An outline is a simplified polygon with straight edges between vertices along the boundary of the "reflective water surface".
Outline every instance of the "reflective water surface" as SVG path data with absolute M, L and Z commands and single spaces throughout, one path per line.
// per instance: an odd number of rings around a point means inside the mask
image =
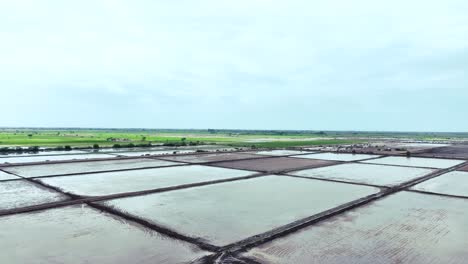
M 103 202 L 104 204 L 140 217 L 190 236 L 202 238 L 210 243 L 220 246 L 244 239 L 252 236 L 335 207 L 344 203 L 378 192 L 378 188 L 290 177 L 282 176 L 267 176 L 258 178 L 161 193 L 135 197 L 119 199 Z
M 321 222 L 282 238 L 277 239 L 253 249 L 245 255 L 265 264 L 275 263 L 288 264 L 306 263 L 329 264 L 373 264 L 377 263 L 382 264 L 407 263 L 418 264 L 436 264 L 440 263 L 455 264 L 465 264 L 468 257 L 468 200 L 463 199 L 439 197 L 430 195 L 403 192 L 383 199 L 366 206 L 335 217 L 329 220 Z
M 453 171 L 421 183 L 411 188 L 411 189 L 416 190 L 425 191 L 444 194 L 462 196 L 468 196 L 468 172 L 457 171 Z
M 3 180 L 15 179 L 19 179 L 20 178 L 13 175 L 6 173 L 2 171 L 0 171 L 0 181 Z
M 405 166 L 425 167 L 434 168 L 448 168 L 465 162 L 460 160 L 438 159 L 429 158 L 409 157 L 384 157 L 386 158 L 374 159 L 376 160 L 362 161 L 366 163 L 381 164 L 396 165 Z
M 53 192 L 40 186 L 30 183 L 24 180 L 18 180 L 16 181 L 0 182 L 0 210 L 3 210 L 17 208 L 47 203 L 65 200 L 68 198 L 56 192 Z M 2 226 L 0 229 L 4 230 Z
M 55 161 L 75 160 L 88 159 L 97 159 L 114 158 L 117 156 L 105 154 L 77 154 L 75 155 L 61 155 L 39 156 L 17 157 L 0 158 L 0 164 L 3 163 L 29 163 L 34 162 Z
M 416 178 L 421 177 L 434 171 L 431 169 L 400 167 L 380 165 L 351 163 L 353 164 L 344 164 L 320 168 L 305 170 L 289 173 L 290 174 L 300 176 L 337 180 L 359 183 L 378 185 L 392 186 L 403 183 Z
M 39 180 L 47 184 L 58 187 L 65 191 L 80 195 L 89 196 L 96 196 L 113 194 L 118 193 L 131 192 L 161 188 L 186 184 L 246 176 L 255 173 L 247 171 L 227 169 L 196 165 L 191 166 L 187 166 L 163 168 L 135 170 L 129 171 L 87 174 L 83 175 L 42 178 Z
M 180 241 L 163 236 L 155 232 L 140 226 L 98 211 L 88 207 L 79 205 L 42 211 L 34 213 L 29 213 L 0 217 L 0 263 L 99 263 L 119 264 L 136 263 L 187 263 L 202 256 L 207 254 L 194 246 Z
M 57 164 L 49 164 L 25 166 L 9 167 L 3 168 L 7 171 L 12 172 L 25 177 L 34 177 L 51 175 L 55 175 L 75 173 L 79 173 L 94 172 L 110 170 L 128 169 L 137 168 L 151 167 L 175 165 L 179 163 L 149 159 L 133 159 L 129 160 L 117 160 L 99 161 Z

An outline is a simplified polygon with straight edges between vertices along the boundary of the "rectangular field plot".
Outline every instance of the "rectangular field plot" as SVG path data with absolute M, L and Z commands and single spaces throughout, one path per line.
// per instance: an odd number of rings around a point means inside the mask
M 408 157 L 384 157 L 386 158 L 374 159 L 376 160 L 362 161 L 365 163 L 395 165 L 403 166 L 420 167 L 437 168 L 441 169 L 448 168 L 465 162 L 460 160 L 436 159 L 430 158 Z
M 33 177 L 79 173 L 96 172 L 109 170 L 132 169 L 148 167 L 159 167 L 180 164 L 180 163 L 165 161 L 150 159 L 133 159 L 129 160 L 119 160 L 97 161 L 86 162 L 68 163 L 50 164 L 32 165 L 28 166 L 6 167 L 3 170 L 11 172 L 24 177 Z
M 196 152 L 196 150 L 164 150 L 160 151 L 145 151 L 125 152 L 121 152 L 111 153 L 113 154 L 126 157 L 135 157 L 144 156 L 163 155 L 174 154 L 174 151 L 176 155 L 177 154 L 192 153 Z
M 47 203 L 62 201 L 67 199 L 67 197 L 63 195 L 49 190 L 37 185 L 31 183 L 24 180 L 19 180 L 15 181 L 0 182 L 0 210 L 5 210 L 24 207 Z
M 6 173 L 2 171 L 0 171 L 0 181 L 5 180 L 15 179 L 19 179 L 20 178 L 13 175 Z
M 324 160 L 345 161 L 353 161 L 380 157 L 377 155 L 357 154 L 339 153 L 318 153 L 316 154 L 304 155 L 296 156 L 294 156 L 298 158 L 319 159 Z
M 167 237 L 138 225 L 88 207 L 79 205 L 36 212 L 0 217 L 0 225 L 3 229 L 0 233 L 0 263 L 90 263 L 113 264 L 136 263 L 146 264 L 155 263 L 189 263 L 194 260 L 208 254 L 187 243 Z
M 245 256 L 265 264 L 273 263 L 292 264 L 301 263 L 334 264 L 344 264 L 376 263 L 383 264 L 404 263 L 419 264 L 438 263 L 465 264 L 468 257 L 468 200 L 462 199 L 441 197 L 407 192 L 402 192 L 372 203 L 365 207 L 358 208 L 314 225 L 250 250 Z
M 39 156 L 16 157 L 3 158 L 0 158 L 0 164 L 5 163 L 13 164 L 20 163 L 44 162 L 47 161 L 56 161 L 77 160 L 92 159 L 96 159 L 115 158 L 115 156 L 114 155 L 102 154 L 78 154 L 74 155 L 61 155 Z
M 421 183 L 411 188 L 411 189 L 416 190 L 444 194 L 450 195 L 463 196 L 468 197 L 468 172 L 453 171 L 431 179 Z
M 176 186 L 187 184 L 241 177 L 254 174 L 254 172 L 194 165 L 188 166 L 137 170 L 116 172 L 85 174 L 83 175 L 43 178 L 37 179 L 47 184 L 57 187 L 66 192 L 84 196 L 99 196 L 120 193 L 132 192 Z
M 191 162 L 195 163 L 210 162 L 230 160 L 236 160 L 254 158 L 261 158 L 261 156 L 253 155 L 255 154 L 239 153 L 211 153 L 209 154 L 201 154 L 181 156 L 172 156 L 164 157 L 165 160 L 167 160 L 185 162 Z
M 0 155 L 0 158 L 7 157 L 20 157 L 29 156 L 48 155 L 53 155 L 72 154 L 84 154 L 89 152 L 77 150 L 71 150 L 69 151 L 46 151 L 32 152 L 16 153 L 4 154 Z
M 280 156 L 295 155 L 313 153 L 313 152 L 308 151 L 290 150 L 273 150 L 269 151 L 264 151 L 256 152 L 255 154 L 263 155 L 276 156 Z
M 303 170 L 289 173 L 289 174 L 299 176 L 319 178 L 344 181 L 348 182 L 387 186 L 394 186 L 428 174 L 435 171 L 431 169 L 414 168 L 367 164 L 359 164 L 353 163 L 351 164 L 343 164 L 321 168 Z
M 229 244 L 292 222 L 324 211 L 371 194 L 379 192 L 378 188 L 345 184 L 282 176 L 267 176 L 258 178 L 186 189 L 135 197 L 112 200 L 100 203 L 114 208 L 193 237 L 199 237 L 212 244 L 220 246 Z
M 221 162 L 211 164 L 216 166 L 229 168 L 250 170 L 268 172 L 285 170 L 298 169 L 309 167 L 320 167 L 335 164 L 335 163 L 330 161 L 314 160 L 303 159 L 284 157 L 277 157 L 273 158 L 257 159 L 252 160 L 232 161 Z

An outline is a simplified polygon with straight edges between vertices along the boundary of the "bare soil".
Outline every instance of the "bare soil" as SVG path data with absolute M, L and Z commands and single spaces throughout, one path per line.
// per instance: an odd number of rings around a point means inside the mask
M 451 146 L 443 147 L 431 149 L 425 151 L 420 155 L 423 156 L 433 157 L 454 158 L 459 158 L 468 159 L 468 145 L 453 145 Z
M 276 158 L 257 159 L 236 161 L 222 162 L 211 164 L 216 166 L 229 168 L 259 171 L 268 172 L 297 169 L 306 168 L 304 167 L 311 168 L 333 165 L 337 162 L 321 160 L 304 159 L 284 157 L 274 157 Z
M 244 153 L 243 154 L 239 153 L 223 153 L 221 154 L 216 153 L 212 154 L 200 154 L 196 155 L 178 156 L 174 156 L 164 157 L 164 160 L 176 161 L 181 162 L 191 162 L 195 163 L 208 162 L 225 161 L 230 160 L 235 160 L 255 158 L 263 158 L 264 156 L 257 155 Z

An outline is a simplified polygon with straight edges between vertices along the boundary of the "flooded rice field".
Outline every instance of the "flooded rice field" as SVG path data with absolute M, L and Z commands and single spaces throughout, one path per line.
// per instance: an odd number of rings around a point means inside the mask
M 197 152 L 194 150 L 175 150 L 171 151 L 164 150 L 160 151 L 141 151 L 123 152 L 119 152 L 111 153 L 119 156 L 128 157 L 135 157 L 146 156 L 161 155 L 165 155 L 174 154 L 174 151 L 176 154 L 189 153 Z
M 264 151 L 256 152 L 255 154 L 263 155 L 276 156 L 283 156 L 292 155 L 309 154 L 314 152 L 308 151 L 290 150 L 272 150 L 270 151 Z
M 129 198 L 118 199 L 105 202 L 103 204 L 145 219 L 162 226 L 175 230 L 193 237 L 199 237 L 210 243 L 220 246 L 235 242 L 289 223 L 324 211 L 365 196 L 379 192 L 378 188 L 320 181 L 283 176 L 266 176 L 258 178 L 206 186 Z
M 468 212 L 468 200 L 463 199 L 440 197 L 414 193 L 403 192 L 383 199 L 361 208 L 356 209 L 311 226 L 288 236 L 280 238 L 251 250 L 245 255 L 261 263 L 280 263 L 284 264 L 309 263 L 325 264 L 362 263 L 407 263 L 418 264 L 439 263 L 464 264 L 468 258 Z
M 230 161 L 215 163 L 213 165 L 221 167 L 240 169 L 269 172 L 276 171 L 285 170 L 298 169 L 306 167 L 318 167 L 331 165 L 336 163 L 330 161 L 318 160 L 301 159 L 297 158 L 283 157 L 274 157 L 276 158 L 258 159 L 252 160 Z
M 9 164 L 24 163 L 40 162 L 51 161 L 56 161 L 77 160 L 92 159 L 96 159 L 115 158 L 115 155 L 101 154 L 74 154 L 70 155 L 61 155 L 39 156 L 41 155 L 36 156 L 18 157 L 14 157 L 0 158 L 0 165 L 3 163 L 11 163 Z
M 0 233 L 0 263 L 103 263 L 114 264 L 139 263 L 143 264 L 158 263 L 187 263 L 208 254 L 190 244 L 164 236 L 138 225 L 99 211 L 89 207 L 80 205 L 47 210 L 39 212 L 0 217 L 0 225 L 3 229 Z
M 37 179 L 42 182 L 49 185 L 57 187 L 66 192 L 84 196 L 98 196 L 129 192 L 133 192 L 188 184 L 233 178 L 247 176 L 255 173 L 254 172 L 238 170 L 210 167 L 197 165 L 189 166 L 162 168 L 137 170 L 116 172 L 96 173 L 72 176 L 68 176 L 44 178 Z
M 14 153 L 2 154 L 1 153 L 0 158 L 7 157 L 16 157 L 33 156 L 37 156 L 44 155 L 42 156 L 53 155 L 80 154 L 84 154 L 88 153 L 87 151 L 75 150 L 69 150 L 67 151 L 44 151 L 32 152 Z
M 255 158 L 260 158 L 263 156 L 253 155 L 255 154 L 241 153 L 209 153 L 211 154 L 204 153 L 206 154 L 201 154 L 181 156 L 174 156 L 164 157 L 165 160 L 169 160 L 181 162 L 201 163 L 204 162 L 212 162 L 230 160 L 235 160 Z
M 25 177 L 33 177 L 79 173 L 83 173 L 105 171 L 111 170 L 132 169 L 151 167 L 158 167 L 182 164 L 180 163 L 150 159 L 132 159 L 128 160 L 118 160 L 98 161 L 88 162 L 70 163 L 48 164 L 35 165 L 11 167 L 5 167 L 4 170 Z
M 294 156 L 298 158 L 319 159 L 325 160 L 342 161 L 352 161 L 361 160 L 380 157 L 377 155 L 357 154 L 337 153 L 319 153 L 315 154 L 305 155 L 296 156 Z
M 196 153 L 178 156 L 71 161 L 64 163 L 51 163 L 11 165 L 2 164 L 4 159 L 20 159 L 24 162 L 52 157 L 62 160 L 79 157 L 93 157 L 87 154 L 12 157 L 0 159 L 0 263 L 177 263 L 218 264 L 251 263 L 390 264 L 398 263 L 433 264 L 443 263 L 456 264 L 466 263 L 468 256 L 468 172 L 466 167 L 455 171 L 452 166 L 460 164 L 462 160 L 393 156 L 360 162 L 376 155 L 321 153 L 303 155 L 279 149 L 270 151 L 225 153 Z M 415 185 L 410 189 L 401 184 L 436 172 L 441 173 L 449 172 Z M 112 158 L 116 155 L 92 154 L 99 157 Z M 208 260 L 204 256 L 216 254 L 216 260 Z M 118 194 L 120 198 L 100 196 Z M 232 262 L 237 257 L 247 262 Z M 445 172 L 435 168 L 449 168 Z M 153 192 L 136 193 L 148 190 Z M 292 155 L 296 157 L 278 157 Z
M 5 180 L 15 179 L 19 179 L 20 178 L 13 175 L 6 173 L 2 171 L 0 171 L 0 181 Z
M 385 157 L 379 159 L 364 161 L 363 162 L 368 163 L 379 164 L 394 165 L 405 166 L 418 167 L 439 168 L 439 169 L 448 168 L 465 162 L 461 160 L 437 159 L 431 158 L 407 157 Z
M 416 190 L 430 192 L 450 195 L 463 196 L 468 197 L 468 172 L 457 171 L 453 171 L 421 183 L 411 188 L 411 189 Z
M 421 177 L 435 171 L 431 169 L 402 167 L 368 164 L 349 163 L 351 164 L 344 164 L 313 169 L 304 170 L 288 173 L 297 176 L 311 177 L 359 183 L 387 186 L 394 186 L 408 181 L 417 178 Z
M 17 208 L 35 205 L 60 201 L 66 200 L 68 198 L 61 194 L 44 188 L 38 185 L 28 182 L 24 180 L 17 180 L 13 181 L 0 182 L 0 211 L 4 210 Z M 2 225 L 2 231 L 4 228 Z M 0 234 L 1 237 L 1 231 Z

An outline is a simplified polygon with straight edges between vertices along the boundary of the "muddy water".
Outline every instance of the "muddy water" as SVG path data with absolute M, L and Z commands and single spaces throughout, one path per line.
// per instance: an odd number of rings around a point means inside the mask
M 437 177 L 419 184 L 410 189 L 417 190 L 445 194 L 451 195 L 464 196 L 468 197 L 468 172 L 455 171 Z
M 403 157 L 387 157 L 368 161 L 364 161 L 365 163 L 382 164 L 392 165 L 409 166 L 421 167 L 438 168 L 447 168 L 463 163 L 464 161 L 457 160 L 439 159 L 427 158 L 409 157 L 411 158 Z
M 73 206 L 32 213 L 0 217 L 1 230 L 0 235 L 0 263 L 107 263 L 111 264 L 126 263 L 187 263 L 209 253 L 200 250 L 189 244 L 163 236 L 155 232 L 106 214 L 85 206 Z
M 65 200 L 66 197 L 58 193 L 53 192 L 41 187 L 23 180 L 16 181 L 0 182 L 0 210 L 3 210 L 17 208 L 47 203 Z
M 61 188 L 61 189 L 75 194 L 89 196 L 96 196 L 138 191 L 160 188 L 200 182 L 247 176 L 253 174 L 253 172 L 220 168 L 208 167 L 204 166 L 194 165 L 195 166 L 172 167 L 166 168 L 148 169 L 129 171 L 90 174 L 75 176 L 69 176 L 46 178 L 39 179 L 44 183 Z
M 39 156 L 17 157 L 0 158 L 0 164 L 5 163 L 24 163 L 37 162 L 52 161 L 77 160 L 88 159 L 111 158 L 115 158 L 115 156 L 113 155 L 101 154 L 84 154 L 80 155 L 78 154 L 76 155 L 61 155 Z
M 320 159 L 324 160 L 345 161 L 351 161 L 360 160 L 379 157 L 378 155 L 357 154 L 355 154 L 339 153 L 341 154 L 335 153 L 320 153 L 316 154 L 296 156 L 295 157 L 299 158 Z
M 379 191 L 377 188 L 281 176 L 268 176 L 259 178 L 219 184 L 149 195 L 108 201 L 102 203 L 143 218 L 190 236 L 202 238 L 210 243 L 220 246 L 235 242 L 309 216 Z
M 20 178 L 13 175 L 6 173 L 2 171 L 0 171 L 0 181 L 3 180 L 18 179 Z
M 129 169 L 136 168 L 153 167 L 175 165 L 180 163 L 147 159 L 133 159 L 131 160 L 118 160 L 102 161 L 82 162 L 76 163 L 56 164 L 34 165 L 29 166 L 7 167 L 4 169 L 7 171 L 12 172 L 25 177 L 31 177 L 66 174 L 73 173 L 77 173 L 96 172 L 110 170 Z
M 289 150 L 273 150 L 271 151 L 264 151 L 256 152 L 256 154 L 263 155 L 278 156 L 295 155 L 311 153 L 314 153 L 312 152 Z
M 290 235 L 253 249 L 245 255 L 255 259 L 261 263 L 271 263 L 294 264 L 298 263 L 337 264 L 347 263 L 352 264 L 388 264 L 401 263 L 424 264 L 436 264 L 440 263 L 455 264 L 465 264 L 468 257 L 468 200 L 462 199 L 438 197 L 420 194 L 403 192 L 378 201 L 366 207 L 360 208 L 296 232 Z
M 345 164 L 300 171 L 289 173 L 298 176 L 312 177 L 345 181 L 359 183 L 390 186 L 396 185 L 420 177 L 435 171 L 431 169 L 414 168 L 367 164 L 355 164 Z

